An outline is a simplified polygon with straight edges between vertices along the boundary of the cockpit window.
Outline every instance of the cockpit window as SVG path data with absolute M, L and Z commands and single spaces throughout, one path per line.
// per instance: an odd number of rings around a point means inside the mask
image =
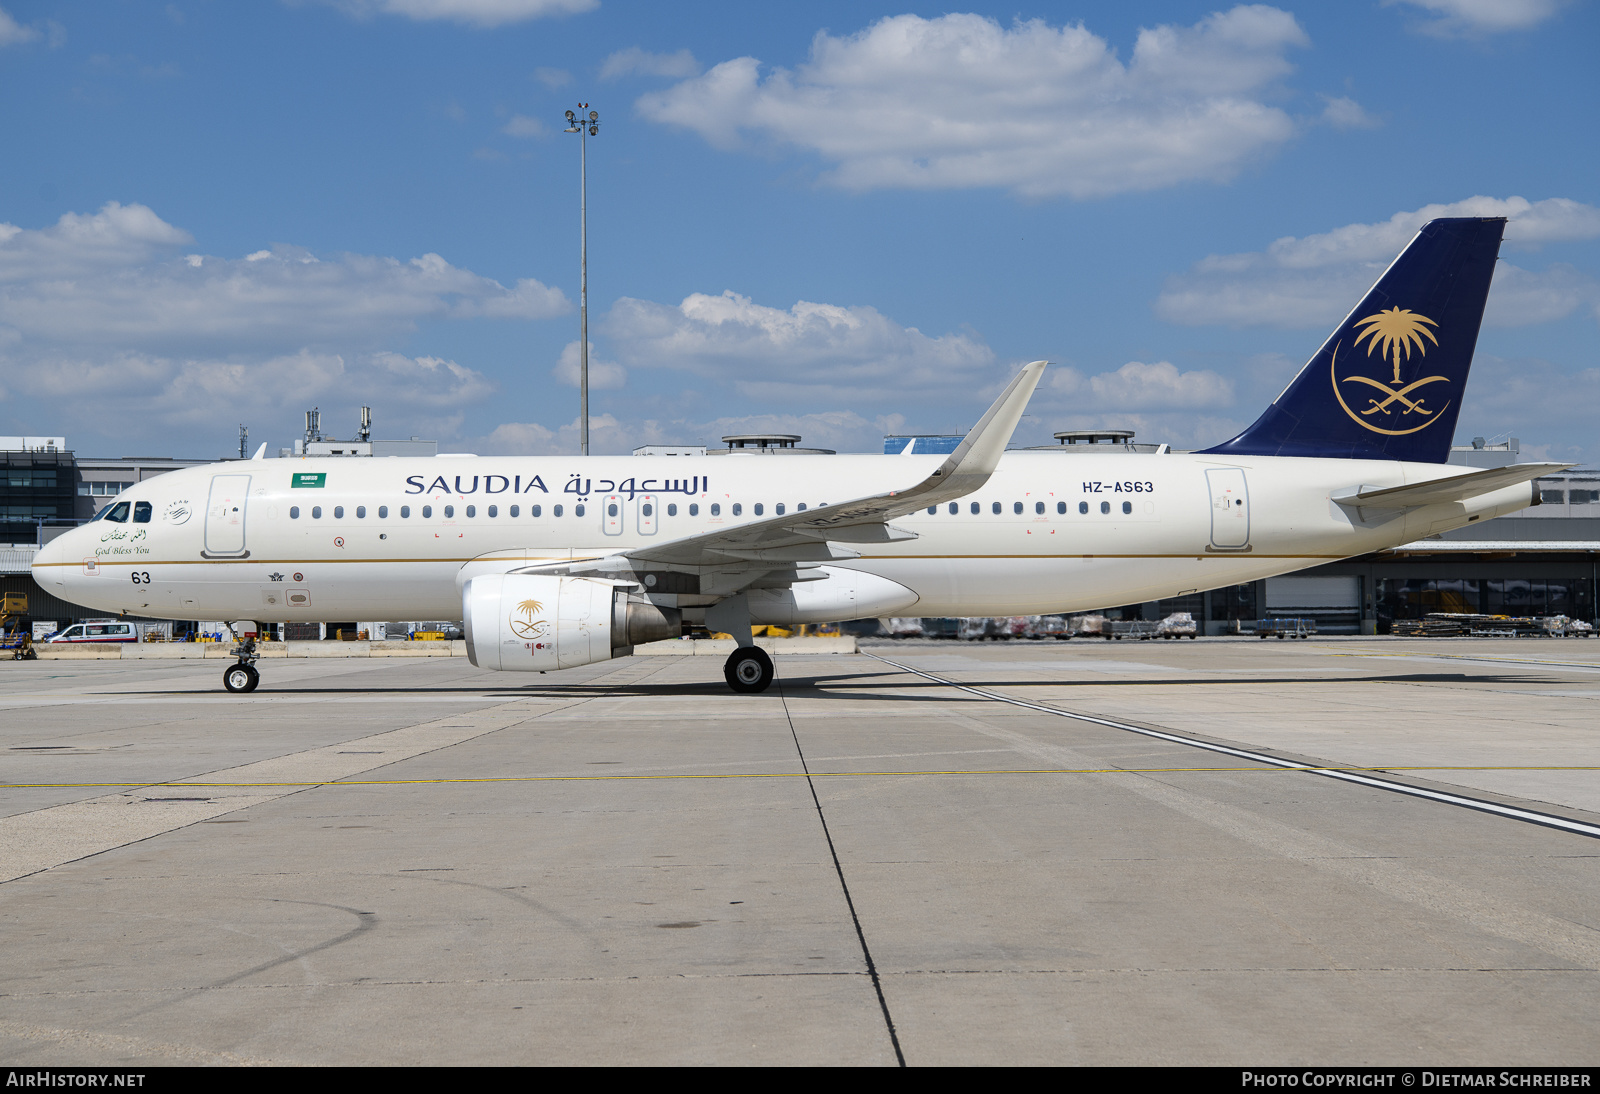
M 133 512 L 133 523 L 149 523 L 152 518 L 152 503 L 140 501 L 134 503 Z
M 91 518 L 91 522 L 100 520 L 106 517 L 110 510 L 113 508 L 113 504 L 109 504 L 105 506 Z
M 124 501 L 114 504 L 104 515 L 104 519 L 117 523 L 126 523 L 128 520 L 131 503 Z

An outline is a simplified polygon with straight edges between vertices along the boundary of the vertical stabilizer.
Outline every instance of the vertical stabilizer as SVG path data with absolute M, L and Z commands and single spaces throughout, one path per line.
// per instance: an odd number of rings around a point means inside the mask
M 1505 218 L 1448 218 L 1429 221 L 1273 404 L 1244 433 L 1205 452 L 1220 455 L 1302 456 L 1445 463 L 1447 459 L 1505 224 Z

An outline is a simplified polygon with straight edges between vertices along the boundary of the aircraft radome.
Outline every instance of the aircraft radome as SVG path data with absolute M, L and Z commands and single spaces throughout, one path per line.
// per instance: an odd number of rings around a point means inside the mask
M 1394 546 L 1536 503 L 1532 479 L 1566 465 L 1538 463 L 1467 472 L 1445 465 L 1505 224 L 1502 218 L 1435 219 L 1420 232 L 1261 417 L 1236 437 L 1197 453 L 1073 455 L 1005 449 L 1046 364 L 1026 364 L 952 454 L 793 457 L 461 457 L 234 461 L 168 473 L 125 490 L 92 520 L 45 545 L 32 566 L 39 585 L 66 600 L 105 611 L 155 617 L 299 621 L 462 618 L 472 664 L 502 671 L 548 671 L 625 656 L 635 644 L 678 636 L 691 621 L 739 638 L 724 673 L 734 691 L 760 692 L 772 681 L 771 659 L 749 639 L 751 624 L 790 625 L 889 615 L 967 616 L 1054 613 L 1153 600 L 1262 578 Z M 223 677 L 228 691 L 252 691 L 258 682 L 253 642 L 244 642 Z

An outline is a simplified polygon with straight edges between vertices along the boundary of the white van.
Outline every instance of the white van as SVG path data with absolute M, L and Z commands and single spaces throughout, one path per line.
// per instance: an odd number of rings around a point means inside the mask
M 137 642 L 139 637 L 133 623 L 102 620 L 74 624 L 42 641 L 49 643 L 94 643 Z

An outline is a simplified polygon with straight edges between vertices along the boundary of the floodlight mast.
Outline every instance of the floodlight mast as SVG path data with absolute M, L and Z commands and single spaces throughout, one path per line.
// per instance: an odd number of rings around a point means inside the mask
M 564 131 L 580 135 L 580 404 L 580 452 L 586 457 L 589 453 L 588 342 L 587 333 L 587 246 L 586 221 L 586 136 L 598 135 L 598 111 L 588 109 L 589 103 L 579 103 L 579 110 L 588 110 L 587 119 L 570 109 L 564 114 L 570 126 Z

